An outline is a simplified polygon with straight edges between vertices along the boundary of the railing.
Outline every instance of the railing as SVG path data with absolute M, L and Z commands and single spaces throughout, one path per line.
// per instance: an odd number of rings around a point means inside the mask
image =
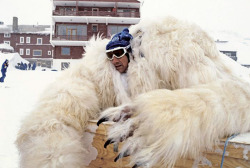
M 96 12 L 88 11 L 63 11 L 55 10 L 54 12 L 53 10 L 53 15 L 56 16 L 103 16 L 120 17 L 133 17 L 138 18 L 140 17 L 140 13 L 138 12 L 116 12 L 100 11 L 94 11 Z
M 80 41 L 87 41 L 87 36 L 79 35 L 55 35 L 51 38 L 54 40 L 65 40 Z

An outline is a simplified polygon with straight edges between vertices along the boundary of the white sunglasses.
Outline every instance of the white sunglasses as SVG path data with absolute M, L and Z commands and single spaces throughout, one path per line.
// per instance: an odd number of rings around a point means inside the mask
M 131 46 L 130 45 L 126 47 L 118 47 L 113 49 L 107 50 L 106 51 L 106 55 L 109 60 L 113 60 L 114 56 L 119 59 L 120 58 L 121 58 L 127 53 L 127 49 Z

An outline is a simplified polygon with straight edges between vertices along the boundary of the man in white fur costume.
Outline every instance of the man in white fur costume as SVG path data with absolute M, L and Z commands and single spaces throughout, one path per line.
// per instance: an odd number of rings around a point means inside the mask
M 119 69 L 106 57 L 106 46 L 110 40 L 98 38 L 91 40 L 89 45 L 85 48 L 86 52 L 84 57 L 77 66 L 71 68 L 63 73 L 62 77 L 49 87 L 40 100 L 38 105 L 24 121 L 18 135 L 16 143 L 20 153 L 20 167 L 24 168 L 57 167 L 76 168 L 85 167 L 83 160 L 88 153 L 83 140 L 83 135 L 88 119 L 100 119 L 98 123 L 109 120 L 116 121 L 109 133 L 109 139 L 104 146 L 110 143 L 124 141 L 123 149 L 117 159 L 125 155 L 131 155 L 131 166 L 151 167 L 157 164 L 167 167 L 172 167 L 178 158 L 197 158 L 205 150 L 210 149 L 220 138 L 234 134 L 250 131 L 250 80 L 249 71 L 218 51 L 212 38 L 197 26 L 193 25 L 169 17 L 164 19 L 156 21 L 141 20 L 139 24 L 133 26 L 129 29 L 133 39 L 129 42 L 133 51 L 128 54 L 130 59 L 126 73 L 126 78 L 127 87 L 124 86 L 123 77 L 124 73 L 120 73 Z M 64 76 L 68 76 L 67 80 Z

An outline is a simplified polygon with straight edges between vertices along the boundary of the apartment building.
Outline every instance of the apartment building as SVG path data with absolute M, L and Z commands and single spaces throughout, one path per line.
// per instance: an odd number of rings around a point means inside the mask
M 123 30 L 123 28 L 128 27 L 139 22 L 140 18 L 140 2 L 136 0 L 68 0 L 52 0 L 53 9 L 52 14 L 52 25 L 53 29 L 51 33 L 50 42 L 54 48 L 53 57 L 53 67 L 62 70 L 77 62 L 77 61 L 83 57 L 84 49 L 89 40 L 93 35 L 102 34 L 103 37 L 110 37 L 114 34 L 119 32 Z
M 28 61 L 33 64 L 35 62 L 38 66 L 51 68 L 52 66 L 53 60 L 52 62 L 53 57 L 52 53 L 53 49 L 52 45 L 50 43 L 50 32 L 52 31 L 46 30 L 51 26 L 47 25 L 18 25 L 17 19 L 15 16 L 13 19 L 13 25 L 9 26 L 5 25 L 0 26 L 0 44 L 2 43 L 10 45 L 14 50 L 14 52 L 18 52 L 20 56 Z

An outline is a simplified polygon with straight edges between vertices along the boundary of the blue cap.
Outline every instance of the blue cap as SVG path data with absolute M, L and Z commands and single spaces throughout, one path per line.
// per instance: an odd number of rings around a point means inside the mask
M 134 39 L 133 38 L 131 34 L 129 34 L 129 32 L 128 28 L 124 28 L 122 32 L 118 33 L 115 35 L 113 37 L 110 42 L 106 45 L 106 50 L 115 49 L 113 48 L 120 47 L 125 47 L 129 45 L 130 45 L 130 40 Z

